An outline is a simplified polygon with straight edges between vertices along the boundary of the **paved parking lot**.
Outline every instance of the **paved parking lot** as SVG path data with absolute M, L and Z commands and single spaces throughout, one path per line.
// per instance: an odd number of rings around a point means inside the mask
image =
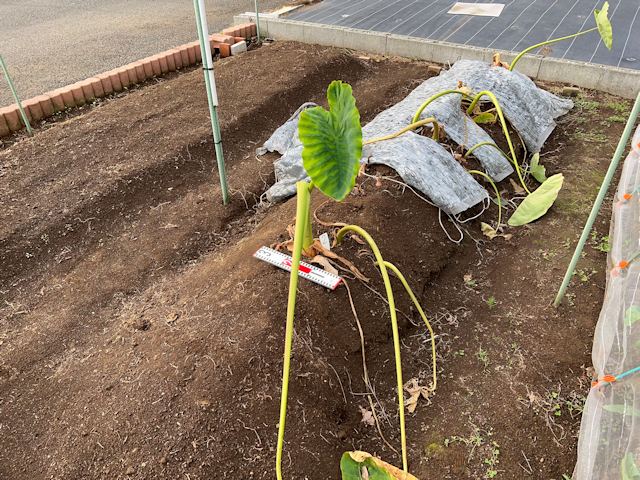
M 21 99 L 29 98 L 197 39 L 194 5 L 191 0 L 2 0 L 0 4 L 0 53 L 8 67 Z M 216 33 L 232 24 L 234 14 L 254 10 L 254 0 L 206 0 L 206 7 L 210 33 Z M 14 102 L 4 76 L 0 72 L 0 108 Z M 266 11 L 282 5 L 283 0 L 259 0 L 259 11 Z

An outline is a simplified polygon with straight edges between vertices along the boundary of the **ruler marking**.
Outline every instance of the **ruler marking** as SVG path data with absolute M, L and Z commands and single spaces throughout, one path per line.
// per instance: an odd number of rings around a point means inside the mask
M 299 272 L 299 276 L 325 287 L 334 290 L 342 280 L 341 277 L 304 262 L 300 262 Z M 262 247 L 252 255 L 256 258 L 262 260 L 291 273 L 293 262 L 291 257 L 282 253 L 266 247 Z

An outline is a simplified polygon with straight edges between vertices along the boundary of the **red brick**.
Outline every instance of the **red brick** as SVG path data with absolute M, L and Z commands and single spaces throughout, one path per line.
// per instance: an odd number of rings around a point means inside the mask
M 67 86 L 54 91 L 60 93 L 62 97 L 64 104 L 66 108 L 71 108 L 75 107 L 75 99 L 72 90 L 72 86 Z
M 93 82 L 88 79 L 77 83 L 81 87 L 84 98 L 86 102 L 90 102 L 97 97 L 96 96 L 96 95 L 93 88 Z
M 108 75 L 110 79 L 114 92 L 118 93 L 123 91 L 123 88 L 121 79 L 118 71 L 116 70 L 112 70 L 110 71 L 105 73 L 105 75 Z
M 12 132 L 20 130 L 22 128 L 23 124 L 20 117 L 20 112 L 16 103 L 10 106 L 0 109 L 4 114 L 5 120 L 9 128 Z
M 146 58 L 140 61 L 140 63 L 142 63 L 144 70 L 145 78 L 152 78 L 154 75 L 152 66 L 151 62 L 151 58 Z
M 129 75 L 127 70 L 124 66 L 115 70 L 120 80 L 121 85 L 123 89 L 127 89 L 131 84 Z
M 243 37 L 234 37 L 235 43 L 238 43 L 242 41 L 245 41 L 245 38 Z
M 6 136 L 10 135 L 11 131 L 4 117 L 4 114 L 2 110 L 0 110 L 0 136 Z
M 142 62 L 139 61 L 132 64 L 135 68 L 137 79 L 138 81 L 135 83 L 140 83 L 144 81 L 147 78 L 145 72 L 144 66 Z
M 157 55 L 156 55 L 149 58 L 151 67 L 152 69 L 153 76 L 154 76 L 158 77 L 162 75 L 162 72 L 159 59 Z
M 192 42 L 193 47 L 194 45 L 195 50 L 195 54 L 196 62 L 201 62 L 202 60 L 202 54 L 199 40 L 195 42 Z
M 58 90 L 54 91 L 45 93 L 51 100 L 54 112 L 64 111 L 66 107 L 60 91 Z
M 250 28 L 250 37 L 258 36 L 257 35 L 257 27 L 255 23 L 250 22 L 248 24 Z
M 182 55 L 178 49 L 173 49 L 169 51 L 173 53 L 173 55 L 176 68 L 177 69 L 179 69 L 183 67 L 182 59 Z
M 114 93 L 114 89 L 111 81 L 111 77 L 109 74 L 105 73 L 104 74 L 100 74 L 96 75 L 96 79 L 97 77 L 101 82 L 103 91 L 105 95 L 110 95 Z
M 172 72 L 176 70 L 176 65 L 175 61 L 174 52 L 170 50 L 164 53 L 167 55 L 165 56 L 167 63 L 169 71 Z
M 140 82 L 139 81 L 135 64 L 131 63 L 123 67 L 126 71 L 129 79 L 130 85 L 131 87 Z
M 183 46 L 177 47 L 177 49 L 180 53 L 181 56 L 182 66 L 185 67 L 190 65 L 190 60 L 188 51 L 188 47 L 185 45 L 181 45 Z
M 236 27 L 229 27 L 231 28 L 224 29 L 222 32 L 223 35 L 228 35 L 235 36 L 235 33 Z
M 103 87 L 101 79 L 100 79 L 96 77 L 93 77 L 86 80 L 91 84 L 91 85 L 94 95 L 95 98 L 102 98 L 105 96 L 105 92 Z
M 221 43 L 219 48 L 220 50 L 220 56 L 223 57 L 229 57 L 231 54 L 231 46 L 227 44 Z
M 231 45 L 235 43 L 235 36 L 233 35 L 226 35 L 214 34 L 210 36 L 210 40 L 213 40 L 220 43 L 225 43 Z
M 185 47 L 187 47 L 188 56 L 190 65 L 196 64 L 198 61 L 196 57 L 196 50 L 196 46 L 192 44 L 189 44 Z
M 81 85 L 80 87 L 79 82 L 70 86 L 71 91 L 73 95 L 75 105 L 83 105 L 87 102 L 85 101 L 83 90 Z
M 54 107 L 50 97 L 46 95 L 41 95 L 34 98 L 34 101 L 37 100 L 43 113 L 43 118 L 51 117 L 54 113 Z
M 161 72 L 163 75 L 169 72 L 170 70 L 169 71 L 168 59 L 169 55 L 165 52 L 158 55 L 156 55 L 158 59 L 159 65 L 160 63 Z
M 27 116 L 30 122 L 37 121 L 41 120 L 44 116 L 42 109 L 40 105 L 39 100 L 32 98 L 22 102 L 23 109 L 24 109 L 26 113 L 28 109 L 29 114 Z

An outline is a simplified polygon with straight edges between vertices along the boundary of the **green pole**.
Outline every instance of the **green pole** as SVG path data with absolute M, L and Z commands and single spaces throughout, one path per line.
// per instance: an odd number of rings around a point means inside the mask
M 213 71 L 211 51 L 208 36 L 208 31 L 206 19 L 206 14 L 203 0 L 194 0 L 194 4 L 203 65 L 210 114 L 214 139 L 215 148 L 222 192 L 224 205 L 228 204 L 228 191 L 225 166 L 221 142 L 221 137 L 217 109 L 218 102 Z
M 8 71 L 4 62 L 0 54 L 0 64 L 3 70 L 8 82 L 10 89 L 17 104 L 19 108 L 21 115 L 26 126 L 30 136 L 33 136 L 33 132 L 30 124 L 28 120 L 25 112 L 22 106 L 14 86 Z
M 259 17 L 258 4 L 258 0 L 255 0 L 256 21 L 257 35 L 258 39 L 258 43 L 260 46 L 261 42 L 260 30 Z
M 569 266 L 566 272 L 561 286 L 556 297 L 554 304 L 555 308 L 559 306 L 565 293 L 571 277 L 587 239 L 603 200 L 605 196 L 620 159 L 624 151 L 636 120 L 640 111 L 640 92 L 636 99 L 635 103 L 617 147 L 604 180 L 601 186 L 597 197 L 572 258 Z

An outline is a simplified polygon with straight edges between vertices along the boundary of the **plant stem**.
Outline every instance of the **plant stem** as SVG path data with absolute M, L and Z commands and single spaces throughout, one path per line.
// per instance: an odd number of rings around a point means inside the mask
M 297 182 L 297 208 L 293 255 L 292 256 L 292 268 L 290 278 L 286 325 L 284 363 L 279 427 L 277 443 L 276 473 L 278 480 L 282 480 L 282 475 L 281 466 L 287 404 L 290 363 L 292 344 L 293 326 L 299 267 L 307 223 L 310 223 L 309 215 L 310 197 L 309 183 L 305 182 Z
M 568 36 L 552 40 L 537 44 L 528 48 L 519 54 L 514 60 L 509 69 L 511 72 L 515 65 L 520 58 L 526 53 L 532 50 L 554 42 L 560 41 L 575 37 L 598 29 L 598 26 L 589 30 L 581 32 Z
M 489 96 L 494 104 L 501 121 L 502 127 L 508 143 L 512 157 L 515 161 L 516 157 L 515 152 L 509 135 L 505 119 L 501 108 L 495 95 L 489 91 L 483 91 L 476 95 L 475 99 L 472 102 L 467 111 L 469 115 L 472 113 L 475 106 L 479 100 L 483 95 Z M 525 184 L 518 164 L 514 161 L 515 168 L 521 183 L 527 193 L 531 193 Z
M 459 90 L 447 90 L 434 95 L 424 102 L 419 108 L 413 118 L 412 123 L 418 122 L 420 115 L 424 109 L 433 101 L 442 96 L 446 94 L 450 94 L 454 93 L 456 94 L 460 94 L 473 100 L 474 97 Z
M 33 137 L 34 135 L 32 128 L 26 114 L 20 101 L 15 88 L 12 81 L 7 68 L 0 54 L 0 65 L 3 70 L 13 96 L 17 104 L 23 120 L 30 136 Z
M 489 176 L 482 172 L 475 170 L 469 170 L 468 173 L 472 174 L 477 174 L 482 176 L 490 182 L 497 196 L 498 202 L 499 211 L 498 224 L 497 229 L 501 228 L 500 227 L 501 221 L 501 214 L 502 206 L 499 193 L 497 188 L 495 184 Z
M 439 141 L 439 125 L 435 118 L 431 117 L 431 118 L 426 119 L 415 122 L 408 126 L 393 134 L 381 137 L 363 142 L 363 146 L 369 144 L 374 143 L 380 141 L 392 139 L 408 131 L 413 130 L 417 128 L 426 124 L 433 123 L 433 140 Z
M 402 379 L 401 360 L 399 337 L 395 305 L 393 294 L 387 270 L 383 259 L 377 246 L 368 233 L 358 226 L 353 225 L 349 225 L 340 229 L 336 236 L 336 242 L 339 243 L 347 231 L 354 231 L 360 235 L 367 241 L 371 248 L 379 265 L 384 280 L 390 311 L 394 341 L 394 347 L 399 405 L 399 409 L 401 437 L 403 468 L 404 472 L 408 472 L 406 446 L 406 438 L 404 414 L 403 383 Z
M 509 161 L 515 165 L 516 165 L 516 161 L 515 161 L 511 158 L 504 152 L 495 144 L 491 142 L 483 142 L 476 145 L 475 145 L 466 152 L 464 156 L 467 157 L 478 147 L 486 145 L 491 146 L 495 148 Z
M 408 284 L 405 278 L 397 268 L 392 264 L 390 262 L 384 261 L 384 265 L 394 273 L 401 281 L 414 303 L 425 323 L 431 335 L 433 366 L 433 387 L 427 389 L 430 391 L 435 391 L 437 383 L 436 371 L 436 358 L 435 335 L 433 330 L 429 323 L 425 314 L 419 303 Z M 378 265 L 377 261 L 375 265 Z

